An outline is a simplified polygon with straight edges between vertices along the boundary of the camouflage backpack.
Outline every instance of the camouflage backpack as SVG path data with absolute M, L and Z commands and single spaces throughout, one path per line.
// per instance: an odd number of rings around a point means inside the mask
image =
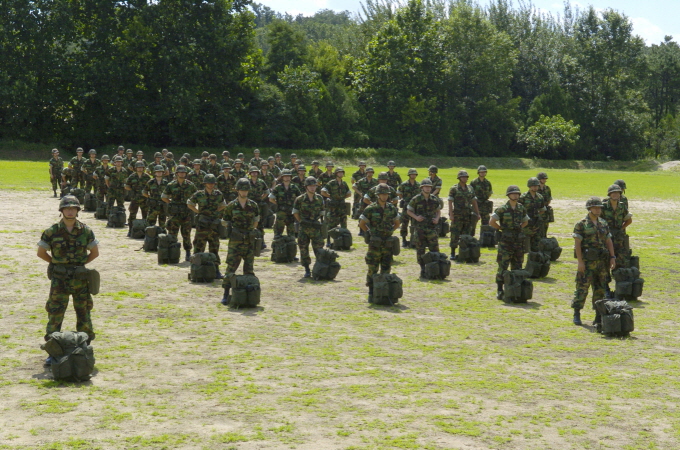
M 289 263 L 294 261 L 297 255 L 298 245 L 297 247 L 296 239 L 292 236 L 276 236 L 272 241 L 272 248 L 271 261 L 278 263 Z
M 480 246 L 490 248 L 495 247 L 496 243 L 497 244 L 495 236 L 496 230 L 492 226 L 488 225 L 481 225 L 480 236 Z
M 231 282 L 232 289 L 229 300 L 229 306 L 235 308 L 245 307 L 246 308 L 255 308 L 260 302 L 261 291 L 259 279 L 254 275 L 251 274 L 247 275 L 232 275 Z
M 445 253 L 435 252 L 428 252 L 423 255 L 422 260 L 424 264 L 424 274 L 426 279 L 444 279 L 449 276 L 450 273 L 451 263 Z
M 503 272 L 504 288 L 504 295 L 503 300 L 507 303 L 525 303 L 532 298 L 533 292 L 533 285 L 532 281 L 527 279 L 529 275 L 525 270 L 507 270 Z
M 181 253 L 181 243 L 178 242 L 176 235 L 166 234 L 160 234 L 158 237 L 158 264 L 178 264 Z
M 626 301 L 620 300 L 601 299 L 595 302 L 595 308 L 601 317 L 601 324 L 598 324 L 597 331 L 610 336 L 627 336 L 630 332 L 634 331 L 634 318 L 632 308 Z
M 475 263 L 479 262 L 480 254 L 480 244 L 478 240 L 474 237 L 470 235 L 461 235 L 459 239 L 460 240 L 459 247 L 460 245 L 459 254 L 457 260 L 458 262 L 469 263 Z
M 49 340 L 40 347 L 44 350 L 55 360 L 50 367 L 55 380 L 60 380 L 80 382 L 89 380 L 94 368 L 95 361 L 93 349 L 87 342 L 89 338 L 87 334 L 83 332 L 77 332 L 68 331 L 64 332 L 55 332 L 49 335 Z
M 379 274 L 377 273 L 373 275 L 373 294 L 369 299 L 369 303 L 380 305 L 385 305 L 394 306 L 403 295 L 403 286 L 402 281 L 396 274 Z
M 332 242 L 330 247 L 334 250 L 349 250 L 352 246 L 352 233 L 347 229 L 339 226 L 329 230 L 328 234 Z
M 337 275 L 341 267 L 339 263 L 336 261 L 338 254 L 331 250 L 319 249 L 316 254 L 316 260 L 312 270 L 312 275 L 315 280 L 333 280 Z
M 524 269 L 528 274 L 529 278 L 544 278 L 548 275 L 551 266 L 550 261 L 550 254 L 541 252 L 529 252 L 527 261 L 526 265 Z
M 145 239 L 145 230 L 147 226 L 147 223 L 145 219 L 134 219 L 132 223 L 131 237 L 134 239 Z
M 217 270 L 217 258 L 215 254 L 206 252 L 192 254 L 190 259 L 191 263 L 190 268 L 190 272 L 188 275 L 189 281 L 194 282 L 199 282 L 210 283 L 215 279 Z
M 143 248 L 144 252 L 150 252 L 157 251 L 158 247 L 158 236 L 165 233 L 165 229 L 159 226 L 150 226 L 145 228 L 145 234 Z
M 555 236 L 550 238 L 543 238 L 539 241 L 538 248 L 539 251 L 548 254 L 550 258 L 550 261 L 555 261 L 561 256 L 562 250 Z

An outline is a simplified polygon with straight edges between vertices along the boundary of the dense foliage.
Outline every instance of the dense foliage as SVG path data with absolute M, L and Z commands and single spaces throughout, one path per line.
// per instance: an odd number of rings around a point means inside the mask
M 528 155 L 553 158 L 630 159 L 642 156 L 680 157 L 678 106 L 680 94 L 680 48 L 670 35 L 661 43 L 648 46 L 634 34 L 630 19 L 615 10 L 577 10 L 566 4 L 564 14 L 557 18 L 537 12 L 530 4 L 495 0 L 485 9 L 468 0 L 366 0 L 359 15 L 324 10 L 311 17 L 293 17 L 247 0 L 129 0 L 6 0 L 0 12 L 0 138 L 61 142 L 65 145 L 95 146 L 104 143 L 204 146 L 263 145 L 289 148 L 370 146 L 404 149 L 426 155 L 477 156 Z

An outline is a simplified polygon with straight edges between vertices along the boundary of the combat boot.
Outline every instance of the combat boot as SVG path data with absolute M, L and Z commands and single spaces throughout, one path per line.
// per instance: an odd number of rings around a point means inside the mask
M 329 237 L 327 240 L 326 246 L 327 248 L 331 248 L 332 245 Z
M 191 250 L 185 250 L 185 261 L 190 261 L 191 255 Z
M 224 277 L 221 273 L 218 267 L 216 267 L 216 272 L 215 279 L 223 279 Z
M 452 261 L 456 260 L 456 249 L 454 248 L 452 248 L 450 258 L 448 258 Z
M 132 225 L 130 224 L 128 224 L 128 230 L 127 237 L 131 237 L 132 227 Z
M 409 248 L 409 243 L 406 239 L 406 237 L 402 237 L 402 248 Z
M 574 308 L 573 322 L 574 324 L 579 326 L 583 324 L 582 323 L 580 315 L 580 309 Z
M 373 290 L 373 286 L 369 286 L 369 288 L 367 300 L 370 304 L 372 302 Z
M 53 190 L 54 195 L 52 196 L 55 198 L 57 198 L 57 195 L 56 190 Z
M 361 228 L 358 235 L 358 236 L 362 237 L 364 236 L 364 232 Z
M 504 290 L 503 286 L 504 286 L 503 282 L 497 282 L 497 299 L 499 300 L 503 300 L 504 298 Z
M 609 284 L 606 284 L 605 287 L 605 298 L 609 299 L 613 299 L 615 297 L 610 289 Z
M 305 273 L 303 277 L 306 278 L 312 277 L 311 276 L 311 272 L 309 266 L 309 264 L 304 264 Z
M 230 298 L 230 287 L 225 287 L 224 290 L 223 298 L 221 300 L 221 304 L 225 306 L 226 306 L 229 304 Z
M 426 276 L 425 272 L 425 268 L 424 264 L 420 264 L 420 278 L 425 278 Z

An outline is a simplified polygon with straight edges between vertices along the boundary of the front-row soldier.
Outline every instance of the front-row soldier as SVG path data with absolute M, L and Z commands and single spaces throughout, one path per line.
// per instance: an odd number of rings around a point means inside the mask
M 287 229 L 287 235 L 290 236 L 295 234 L 294 226 L 295 218 L 292 211 L 296 199 L 302 194 L 298 187 L 291 183 L 292 175 L 290 169 L 283 169 L 281 172 L 281 183 L 276 185 L 269 195 L 269 201 L 277 205 L 276 220 L 273 229 L 275 237 L 281 236 Z
M 393 257 L 393 251 L 390 242 L 390 238 L 395 230 L 399 228 L 400 224 L 398 207 L 388 201 L 392 190 L 387 184 L 379 184 L 377 190 L 377 201 L 367 206 L 360 217 L 359 226 L 366 236 L 368 234 L 368 248 L 365 259 L 368 268 L 367 272 L 366 283 L 369 289 L 368 299 L 370 302 L 373 294 L 373 275 L 377 273 L 390 274 Z
M 177 237 L 181 230 L 183 247 L 186 255 L 186 261 L 190 260 L 192 246 L 191 239 L 192 219 L 187 204 L 187 202 L 196 191 L 195 185 L 186 179 L 188 169 L 183 165 L 178 165 L 175 171 L 176 179 L 168 183 L 161 198 L 164 202 L 168 203 L 168 219 L 166 225 L 167 233 Z
M 420 183 L 416 180 L 418 173 L 415 168 L 410 168 L 408 172 L 409 179 L 400 184 L 397 188 L 398 196 L 402 199 L 400 200 L 401 214 L 401 230 L 400 234 L 402 239 L 402 248 L 409 248 L 409 240 L 407 239 L 409 230 L 410 216 L 408 215 L 407 208 L 412 198 L 420 193 Z
M 431 252 L 439 252 L 437 224 L 439 223 L 441 211 L 441 204 L 439 198 L 431 194 L 433 187 L 432 181 L 428 178 L 420 182 L 421 193 L 412 197 L 406 208 L 408 216 L 411 217 L 414 227 L 414 234 L 412 237 L 411 246 L 416 248 L 417 261 L 421 268 L 420 276 L 425 277 L 423 257 L 426 247 Z
M 596 301 L 604 298 L 608 272 L 616 267 L 616 258 L 610 232 L 607 223 L 601 216 L 603 204 L 598 197 L 592 197 L 586 202 L 587 216 L 575 224 L 573 235 L 575 242 L 575 255 L 578 261 L 578 267 L 576 277 L 576 287 L 571 307 L 574 309 L 573 321 L 574 325 L 581 325 L 580 311 L 584 306 L 588 291 L 592 285 L 592 298 L 593 308 Z M 594 325 L 599 323 L 601 317 L 596 313 Z
M 521 270 L 524 262 L 524 241 L 525 237 L 522 230 L 529 224 L 529 218 L 523 205 L 518 202 L 521 192 L 519 186 L 512 185 L 507 188 L 506 193 L 508 200 L 506 204 L 496 209 L 490 217 L 489 225 L 502 233 L 498 245 L 497 262 L 499 267 L 496 274 L 497 292 L 497 299 L 502 300 L 504 295 L 503 282 L 503 272 L 511 268 L 511 270 Z
M 448 201 L 451 236 L 450 244 L 451 252 L 450 260 L 456 260 L 456 250 L 458 246 L 461 235 L 474 235 L 476 219 L 479 220 L 480 216 L 474 189 L 467 184 L 469 176 L 466 170 L 460 170 L 457 175 L 458 183 L 452 186 L 449 191 Z M 473 212 L 476 217 L 475 221 L 472 216 Z
M 243 275 L 254 275 L 254 247 L 257 236 L 256 228 L 260 219 L 258 204 L 248 198 L 248 194 L 251 187 L 250 181 L 246 178 L 240 178 L 236 184 L 237 198 L 228 204 L 224 210 L 224 220 L 231 223 L 232 231 L 229 241 L 226 262 L 227 266 L 222 285 L 224 293 L 221 303 L 226 306 L 230 301 L 231 277 L 235 274 L 243 259 Z
M 327 182 L 321 190 L 321 196 L 329 199 L 328 204 L 327 220 L 328 230 L 337 226 L 347 229 L 347 224 L 346 199 L 352 195 L 349 186 L 343 179 L 345 172 L 342 167 L 337 167 L 334 172 L 335 178 Z M 327 238 L 327 247 L 331 247 L 330 239 L 330 235 Z
M 300 250 L 301 262 L 305 270 L 304 278 L 312 277 L 310 269 L 311 259 L 309 252 L 309 248 L 310 242 L 315 255 L 324 245 L 324 238 L 322 235 L 322 225 L 320 221 L 324 213 L 324 202 L 323 197 L 315 193 L 317 186 L 317 180 L 311 176 L 305 179 L 305 192 L 296 199 L 292 211 L 296 220 L 299 224 L 298 245 Z
M 194 253 L 200 253 L 205 252 L 206 242 L 209 247 L 209 252 L 214 254 L 217 259 L 216 263 L 218 268 L 216 278 L 221 280 L 222 276 L 219 271 L 219 266 L 221 263 L 219 255 L 219 248 L 220 244 L 218 228 L 221 222 L 221 211 L 225 209 L 227 205 L 221 192 L 215 188 L 216 182 L 216 177 L 212 174 L 206 174 L 203 180 L 204 190 L 199 190 L 195 192 L 187 202 L 188 208 L 198 215 L 196 223 L 196 231 L 193 244 L 194 248 Z
M 73 296 L 73 304 L 77 317 L 76 328 L 77 332 L 86 332 L 89 338 L 88 342 L 95 339 L 90 313 L 93 307 L 92 297 L 89 290 L 88 281 L 79 275 L 84 272 L 84 266 L 99 256 L 98 242 L 91 228 L 77 219 L 80 204 L 76 197 L 68 195 L 61 199 L 59 207 L 62 217 L 60 221 L 44 231 L 38 244 L 37 256 L 50 264 L 48 271 L 51 281 L 50 293 L 46 306 L 48 321 L 46 328 L 45 341 L 49 340 L 50 334 L 61 330 L 63 320 L 69 301 L 69 296 Z
M 165 177 L 165 168 L 160 164 L 155 166 L 153 173 L 154 178 L 148 181 L 142 193 L 146 200 L 148 206 L 147 225 L 150 226 L 155 226 L 158 218 L 158 226 L 164 226 L 166 221 L 165 204 L 162 200 L 161 197 L 168 183 L 167 179 Z

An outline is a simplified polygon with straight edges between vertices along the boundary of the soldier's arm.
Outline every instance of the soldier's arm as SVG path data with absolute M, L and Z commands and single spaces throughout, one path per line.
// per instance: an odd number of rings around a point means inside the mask
M 187 200 L 187 207 L 193 212 L 198 214 L 199 212 L 198 208 L 196 207 L 195 198 L 192 196 L 191 198 Z
M 38 246 L 37 255 L 39 258 L 51 264 L 52 262 L 52 258 L 50 254 L 48 253 L 47 249 L 41 246 Z
M 365 217 L 362 214 L 362 217 L 359 222 L 359 226 L 361 230 L 366 231 L 364 232 L 369 231 L 369 229 L 367 225 L 367 221 Z
M 497 215 L 494 212 L 493 216 L 492 214 L 489 221 L 489 225 L 493 227 L 495 229 L 500 231 L 501 229 L 500 225 L 498 224 L 495 216 Z
M 89 250 L 88 258 L 87 259 L 85 263 L 86 264 L 90 263 L 91 262 L 99 256 L 99 254 L 98 245 L 93 245 Z
M 472 200 L 472 202 L 473 208 L 479 220 L 480 216 L 481 218 L 479 211 L 477 200 L 476 198 Z
M 395 231 L 400 228 L 401 224 L 399 217 L 396 217 L 393 223 L 393 231 Z

